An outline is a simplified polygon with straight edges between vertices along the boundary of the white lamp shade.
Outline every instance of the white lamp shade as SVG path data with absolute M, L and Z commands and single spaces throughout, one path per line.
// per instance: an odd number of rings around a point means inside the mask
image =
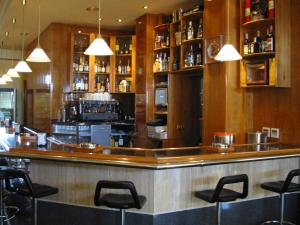
M 0 77 L 0 85 L 6 85 L 6 82 L 3 77 Z
M 10 78 L 12 77 L 10 77 L 6 74 L 5 73 L 2 77 L 5 81 L 6 82 L 12 82 L 14 81 Z
M 215 60 L 220 61 L 232 61 L 241 60 L 242 58 L 240 54 L 238 52 L 233 45 L 229 44 L 225 44 L 227 45 L 224 45 L 217 55 L 216 54 Z
M 105 56 L 109 55 L 113 55 L 113 53 L 103 38 L 100 36 L 95 39 L 84 53 L 84 54 L 88 55 Z
M 6 74 L 7 75 L 12 78 L 19 78 L 20 76 L 16 70 L 14 69 L 16 68 L 10 68 Z
M 37 48 L 36 47 L 28 57 L 26 60 L 26 61 L 33 62 L 51 62 L 51 61 L 47 55 L 42 48 L 38 47 Z
M 19 61 L 15 68 L 16 71 L 18 72 L 27 73 L 32 72 L 32 71 L 28 65 L 24 60 L 20 61 Z

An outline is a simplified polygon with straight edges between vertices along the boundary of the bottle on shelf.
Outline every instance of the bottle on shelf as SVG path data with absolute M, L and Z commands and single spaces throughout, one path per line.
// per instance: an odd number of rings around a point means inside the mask
M 189 50 L 186 52 L 185 59 L 185 67 L 190 67 L 194 66 L 194 58 L 193 45 L 191 45 Z
M 190 40 L 194 38 L 194 30 L 193 26 L 192 21 L 189 21 L 189 24 L 187 32 L 187 40 Z
M 104 81 L 102 81 L 101 84 L 100 92 L 105 92 L 105 88 Z
M 265 52 L 275 52 L 275 37 L 273 31 L 273 27 L 272 24 L 268 30 L 266 37 L 264 49 Z
M 99 93 L 101 90 L 101 85 L 100 76 L 97 76 L 96 86 L 98 86 L 96 88 Z
M 275 5 L 274 0 L 268 0 L 268 18 L 274 18 L 275 16 Z
M 120 44 L 120 49 L 119 53 L 120 55 L 124 54 L 124 51 L 123 46 L 124 45 Z
M 89 72 L 89 65 L 87 60 L 85 60 L 84 67 L 84 72 Z
M 203 38 L 203 21 L 202 16 L 199 21 L 199 23 L 197 33 L 197 38 Z
M 97 73 L 98 71 L 98 61 L 95 60 L 94 68 L 94 72 Z
M 84 90 L 87 91 L 89 90 L 88 78 L 86 77 L 85 76 L 84 83 Z
M 104 60 L 103 59 L 102 64 L 101 71 L 102 73 L 106 73 L 106 68 Z
M 126 70 L 126 74 L 130 74 L 131 72 L 130 60 L 129 59 L 127 65 Z
M 254 37 L 254 39 L 252 43 L 251 44 L 251 53 L 259 53 L 260 51 L 260 44 L 258 40 L 257 41 L 257 37 Z
M 257 52 L 262 52 L 262 40 L 260 30 L 257 30 L 256 42 L 257 41 L 259 45 L 259 51 Z
M 81 72 L 85 71 L 84 70 L 84 64 L 83 57 L 80 57 L 79 63 L 79 67 L 78 71 Z
M 106 73 L 110 73 L 110 66 L 108 62 L 107 61 L 106 68 Z
M 119 55 L 120 47 L 119 42 L 117 38 L 116 43 L 115 49 L 117 55 L 118 53 Z
M 177 57 L 175 55 L 172 66 L 172 70 L 175 71 L 179 69 L 179 65 Z
M 122 62 L 120 59 L 117 69 L 117 73 L 120 74 L 122 73 Z
M 110 85 L 109 78 L 107 78 L 106 81 L 106 88 L 105 88 L 107 92 L 110 92 Z
M 129 48 L 129 54 L 132 54 L 132 43 L 130 41 Z
M 72 85 L 72 90 L 75 91 L 77 90 L 76 81 L 77 83 L 76 77 L 74 77 Z
M 128 54 L 129 53 L 129 49 L 127 44 L 125 42 L 124 47 L 124 54 Z
M 243 46 L 243 53 L 244 55 L 248 55 L 250 53 L 249 49 L 250 50 L 249 46 L 250 44 L 249 38 L 249 34 L 247 33 L 245 33 L 244 41 Z
M 166 37 L 166 47 L 169 47 L 170 45 L 170 34 L 171 33 L 167 32 Z
M 197 51 L 196 58 L 196 65 L 202 65 L 202 43 L 199 43 L 198 48 L 200 49 Z
M 186 36 L 186 24 L 184 24 L 183 27 L 181 35 L 181 41 L 185 41 L 187 37 Z

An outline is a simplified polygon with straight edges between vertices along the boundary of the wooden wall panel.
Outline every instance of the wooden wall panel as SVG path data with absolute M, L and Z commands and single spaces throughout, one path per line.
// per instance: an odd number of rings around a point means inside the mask
M 296 0 L 280 1 L 283 5 L 291 6 L 289 15 L 291 19 L 291 41 L 289 45 L 291 48 L 291 60 L 290 64 L 291 74 L 291 88 L 277 88 L 263 89 L 247 90 L 247 97 L 251 104 L 246 105 L 245 114 L 247 117 L 248 124 L 252 124 L 253 130 L 260 130 L 263 126 L 279 128 L 281 132 L 280 136 L 282 142 L 300 143 L 300 91 L 299 93 L 300 85 L 300 65 L 299 63 L 300 57 L 299 53 L 300 49 L 300 39 L 299 41 L 300 31 L 299 20 L 298 20 L 300 8 L 300 2 Z M 287 34 L 280 34 L 281 35 L 289 35 Z

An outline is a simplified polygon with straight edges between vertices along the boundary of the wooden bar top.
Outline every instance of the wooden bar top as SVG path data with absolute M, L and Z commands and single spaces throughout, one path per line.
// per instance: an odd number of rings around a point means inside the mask
M 234 145 L 227 149 L 218 149 L 208 146 L 203 146 L 176 148 L 148 149 L 139 148 L 111 147 L 97 147 L 94 149 L 81 148 L 77 145 L 59 145 L 48 141 L 47 147 L 38 147 L 35 142 L 21 140 L 20 136 L 12 134 L 7 134 L 2 132 L 0 135 L 0 143 L 3 147 L 0 153 L 0 156 L 7 157 L 14 157 L 49 160 L 64 161 L 83 163 L 88 163 L 130 167 L 136 167 L 154 169 L 162 169 L 183 167 L 211 165 L 249 161 L 265 160 L 272 159 L 294 157 L 300 157 L 300 145 L 296 145 L 273 143 L 257 145 Z

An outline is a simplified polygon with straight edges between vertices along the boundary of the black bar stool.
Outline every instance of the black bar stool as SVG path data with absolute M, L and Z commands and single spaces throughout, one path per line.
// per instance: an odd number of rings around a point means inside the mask
M 20 195 L 32 198 L 33 202 L 34 225 L 37 225 L 37 199 L 43 197 L 49 196 L 58 193 L 58 189 L 50 186 L 33 183 L 32 182 L 27 172 L 19 170 L 9 169 L 5 171 L 5 184 L 8 191 L 13 192 Z M 24 183 L 13 186 L 10 181 L 12 179 L 20 179 L 24 181 Z
M 293 178 L 299 176 L 300 176 L 300 169 L 296 169 L 289 172 L 285 180 L 286 181 L 279 181 L 262 183 L 261 186 L 264 189 L 273 192 L 279 193 L 281 203 L 280 204 L 280 221 L 275 220 L 273 221 L 268 221 L 261 223 L 264 224 L 274 224 L 272 223 L 284 225 L 282 224 L 296 225 L 288 221 L 284 221 L 284 201 L 285 193 L 287 193 L 296 192 L 300 190 L 300 184 L 294 183 L 292 183 Z
M 121 215 L 121 225 L 125 225 L 125 210 L 128 209 L 132 208 L 141 209 L 145 203 L 146 201 L 146 197 L 144 196 L 138 195 L 134 185 L 132 182 L 128 181 L 104 181 L 104 180 L 98 182 L 96 187 L 94 199 L 94 204 L 97 206 L 106 206 L 110 208 L 120 209 Z M 127 194 L 118 194 L 110 193 L 106 194 L 101 197 L 100 198 L 101 190 L 102 189 L 118 189 L 129 190 L 131 195 Z
M 212 203 L 217 203 L 216 208 L 217 206 L 217 224 L 220 225 L 221 223 L 221 206 L 222 202 L 227 202 L 234 201 L 238 199 L 243 199 L 247 197 L 248 193 L 248 176 L 244 174 L 240 174 L 242 175 L 238 175 L 222 177 L 219 181 L 215 189 L 211 189 L 202 191 L 195 192 L 195 196 L 207 202 Z M 233 184 L 235 183 L 243 183 L 243 189 L 242 193 L 236 192 L 236 191 L 224 188 L 225 185 L 229 184 Z

